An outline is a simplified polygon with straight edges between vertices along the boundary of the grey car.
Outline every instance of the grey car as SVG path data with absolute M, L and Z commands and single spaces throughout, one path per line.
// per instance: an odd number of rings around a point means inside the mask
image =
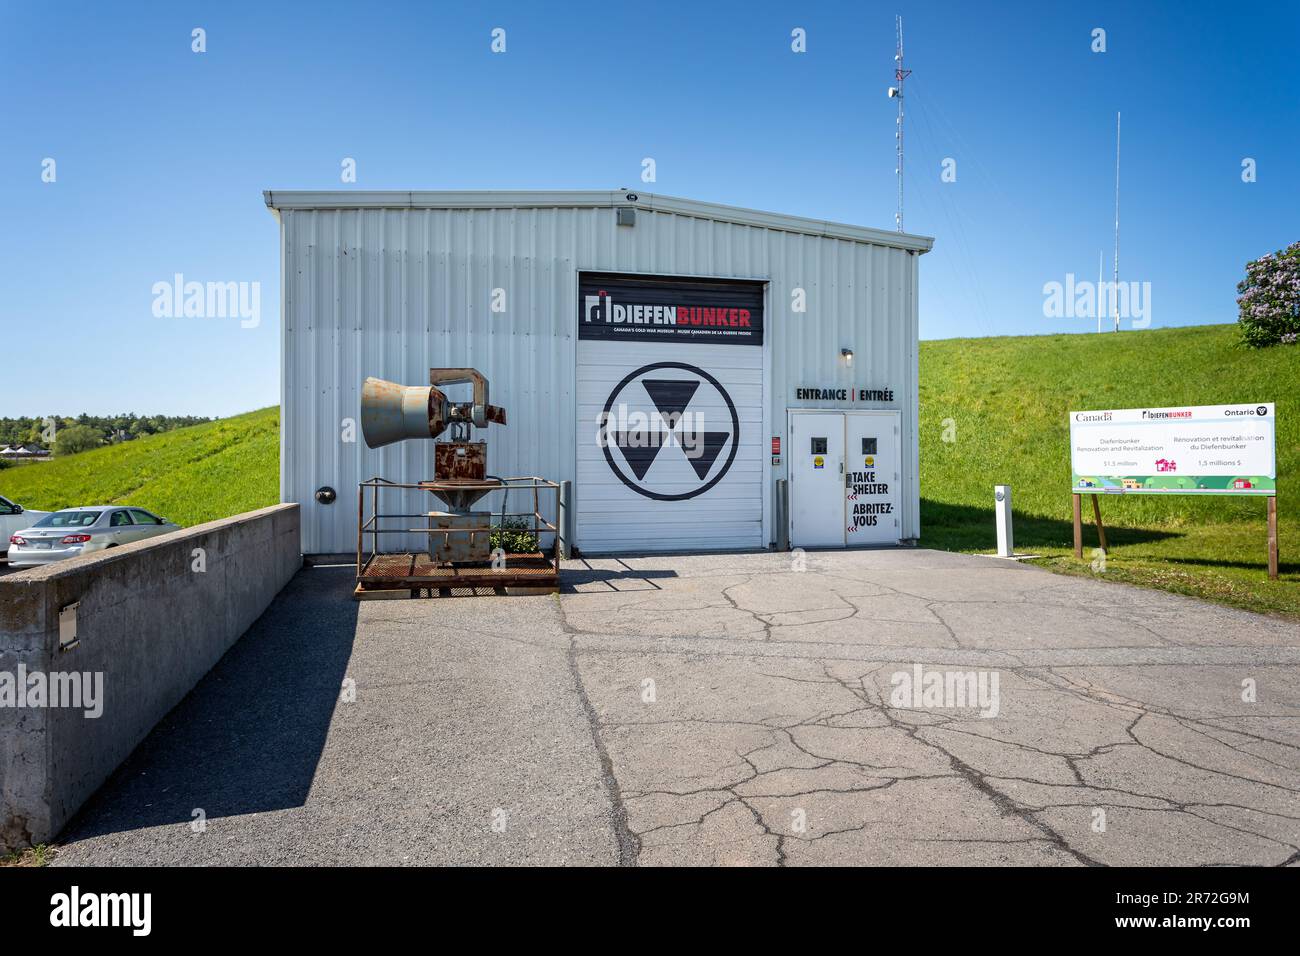
M 42 565 L 179 530 L 179 526 L 143 509 L 129 506 L 88 506 L 60 510 L 46 515 L 29 527 L 10 536 L 8 554 L 10 567 L 24 567 Z

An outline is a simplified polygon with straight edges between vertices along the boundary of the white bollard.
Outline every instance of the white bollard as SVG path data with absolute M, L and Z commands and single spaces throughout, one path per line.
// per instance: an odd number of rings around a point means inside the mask
M 1014 554 L 1011 487 L 1007 485 L 995 485 L 995 494 L 996 526 L 997 532 L 997 554 L 1001 557 L 1010 557 Z

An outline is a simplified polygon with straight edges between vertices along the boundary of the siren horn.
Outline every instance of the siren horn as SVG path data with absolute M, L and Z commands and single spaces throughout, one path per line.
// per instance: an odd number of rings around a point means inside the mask
M 406 386 L 369 376 L 363 384 L 361 400 L 361 420 L 363 437 L 368 447 L 375 449 L 406 439 L 436 439 L 450 424 L 459 423 L 484 428 L 490 423 L 506 424 L 506 409 L 488 404 L 488 382 L 476 369 L 430 369 L 430 386 Z M 450 403 L 437 384 L 473 383 L 474 394 L 472 403 Z

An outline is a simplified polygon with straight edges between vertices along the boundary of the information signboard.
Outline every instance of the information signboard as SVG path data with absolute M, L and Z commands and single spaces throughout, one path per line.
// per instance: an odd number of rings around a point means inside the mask
M 1275 437 L 1275 407 L 1273 403 L 1242 404 L 1070 412 L 1072 487 L 1074 494 L 1198 494 L 1275 496 L 1276 492 Z

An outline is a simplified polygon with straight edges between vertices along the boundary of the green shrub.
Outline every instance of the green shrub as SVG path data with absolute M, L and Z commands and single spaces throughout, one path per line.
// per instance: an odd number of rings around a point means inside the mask
M 493 528 L 490 534 L 490 545 L 493 550 L 499 548 L 507 553 L 524 554 L 536 552 L 539 548 L 537 536 L 528 530 L 531 525 L 523 518 L 504 518 L 498 527 Z
M 89 426 L 79 425 L 74 425 L 58 430 L 55 441 L 55 455 L 64 456 L 80 453 L 98 447 L 102 444 L 102 440 L 98 432 Z
M 1238 284 L 1239 326 L 1244 344 L 1255 348 L 1284 343 L 1294 343 L 1300 332 L 1300 240 L 1287 248 L 1247 263 L 1245 279 Z

